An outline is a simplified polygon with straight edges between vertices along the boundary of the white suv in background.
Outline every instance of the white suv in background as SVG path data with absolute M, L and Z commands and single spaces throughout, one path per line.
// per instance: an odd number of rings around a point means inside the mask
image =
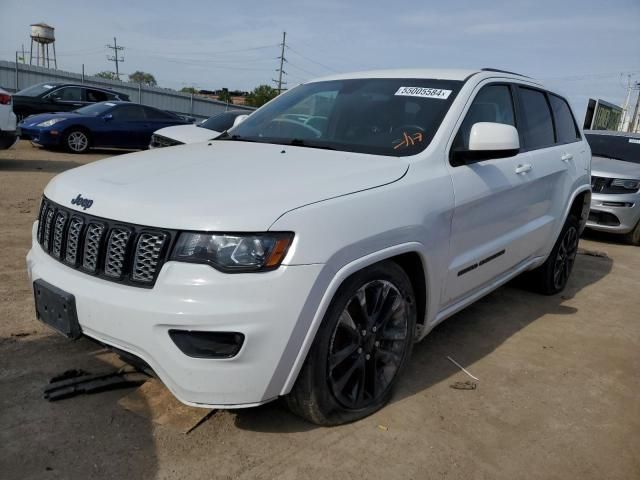
M 13 111 L 12 104 L 12 97 L 10 93 L 1 88 L 0 89 L 0 150 L 7 149 L 13 146 L 18 139 L 16 132 L 16 117 Z
M 560 292 L 568 281 L 590 205 L 590 150 L 565 99 L 528 77 L 496 70 L 439 70 L 413 69 L 338 75 L 305 83 L 276 98 L 226 134 L 213 141 L 120 156 L 73 169 L 55 177 L 46 188 L 27 261 L 39 319 L 72 338 L 84 335 L 145 361 L 178 399 L 189 405 L 223 408 L 251 407 L 285 396 L 292 411 L 312 422 L 327 425 L 353 421 L 380 409 L 389 399 L 416 341 L 425 337 L 437 324 L 521 273 L 527 273 L 533 286 L 545 295 Z

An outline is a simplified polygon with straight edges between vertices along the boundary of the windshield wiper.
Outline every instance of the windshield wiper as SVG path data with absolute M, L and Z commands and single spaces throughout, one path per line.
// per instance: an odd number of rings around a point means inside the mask
M 234 141 L 255 142 L 261 142 L 258 140 L 241 136 L 236 134 L 231 135 L 226 129 L 222 134 L 215 138 L 215 140 L 230 140 Z
M 298 138 L 294 138 L 287 142 L 282 142 L 282 144 L 296 146 L 313 148 L 329 150 L 334 150 L 336 149 L 328 145 L 313 143 L 309 143 L 308 141 Z

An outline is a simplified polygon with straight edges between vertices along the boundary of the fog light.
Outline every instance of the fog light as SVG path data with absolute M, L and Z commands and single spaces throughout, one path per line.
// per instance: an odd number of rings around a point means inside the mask
M 230 358 L 235 356 L 241 348 L 244 341 L 244 334 L 235 332 L 215 332 L 199 331 L 169 330 L 169 336 L 182 352 L 188 356 L 196 358 Z
M 635 204 L 628 202 L 619 202 L 607 201 L 603 201 L 602 204 L 603 206 L 616 207 L 631 207 Z

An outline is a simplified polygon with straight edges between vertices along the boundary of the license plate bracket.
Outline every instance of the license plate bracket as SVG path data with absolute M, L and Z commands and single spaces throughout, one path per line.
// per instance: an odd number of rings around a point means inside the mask
M 33 284 L 36 313 L 38 319 L 49 326 L 53 328 L 66 337 L 72 339 L 79 338 L 82 334 L 81 328 L 78 321 L 75 301 L 75 297 L 59 288 L 52 285 L 41 279 L 37 279 Z

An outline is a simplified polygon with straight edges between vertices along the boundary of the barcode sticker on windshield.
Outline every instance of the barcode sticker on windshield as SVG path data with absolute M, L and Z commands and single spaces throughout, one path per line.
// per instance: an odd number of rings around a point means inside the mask
M 411 96 L 424 98 L 443 99 L 447 99 L 452 92 L 453 91 L 449 90 L 434 88 L 402 86 L 397 91 L 395 94 L 397 96 Z
M 631 143 L 640 144 L 640 139 L 634 139 L 630 138 L 628 141 L 630 142 L 628 143 Z

